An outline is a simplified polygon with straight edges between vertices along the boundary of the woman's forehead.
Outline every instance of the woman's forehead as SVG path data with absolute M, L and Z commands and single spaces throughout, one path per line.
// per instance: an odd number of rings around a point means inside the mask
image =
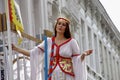
M 67 24 L 68 22 L 67 21 L 63 19 L 60 19 L 56 22 L 61 23 Z
M 67 21 L 63 19 L 59 19 L 58 22 L 65 22 L 66 24 Z

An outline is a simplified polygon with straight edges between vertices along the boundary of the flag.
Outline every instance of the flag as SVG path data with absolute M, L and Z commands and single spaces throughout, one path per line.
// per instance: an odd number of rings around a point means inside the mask
M 10 22 L 14 24 L 16 28 L 16 30 L 20 38 L 18 40 L 18 45 L 20 45 L 22 41 L 22 37 L 21 32 L 25 31 L 24 30 L 23 26 L 22 19 L 20 11 L 20 7 L 19 6 L 15 0 L 8 0 L 9 12 Z

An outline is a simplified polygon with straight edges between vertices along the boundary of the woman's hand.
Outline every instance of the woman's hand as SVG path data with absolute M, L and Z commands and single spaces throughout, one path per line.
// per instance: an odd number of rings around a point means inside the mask
M 30 54 L 29 50 L 23 49 L 18 47 L 13 44 L 12 45 L 12 50 L 16 51 L 23 54 L 23 55 L 30 56 Z
M 93 51 L 92 49 L 86 51 L 85 50 L 86 56 L 91 54 Z
M 86 51 L 81 55 L 81 61 L 82 61 L 86 58 L 84 57 L 89 55 L 94 51 L 91 49 Z
M 12 50 L 15 50 L 16 52 L 17 48 L 13 43 L 12 46 Z

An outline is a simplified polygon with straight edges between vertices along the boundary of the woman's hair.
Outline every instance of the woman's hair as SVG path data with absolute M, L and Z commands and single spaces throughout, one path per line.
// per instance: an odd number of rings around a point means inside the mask
M 54 30 L 55 34 L 55 38 L 57 34 L 56 27 L 57 25 L 59 20 L 62 19 L 66 21 L 66 28 L 64 33 L 64 37 L 68 39 L 69 38 L 71 38 L 71 35 L 69 25 L 70 23 L 67 19 L 63 18 L 58 18 L 56 23 L 55 26 Z

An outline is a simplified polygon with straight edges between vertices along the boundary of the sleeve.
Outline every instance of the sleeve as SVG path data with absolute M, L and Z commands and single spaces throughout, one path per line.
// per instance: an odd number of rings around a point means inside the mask
M 72 53 L 73 55 L 76 54 L 80 54 L 80 49 L 76 40 L 74 38 L 72 41 L 72 46 L 71 44 L 72 49 Z
M 44 50 L 44 42 L 46 41 L 44 41 L 38 45 L 38 48 L 42 50 L 43 52 Z
M 85 60 L 83 61 L 82 62 L 80 58 L 81 56 L 82 55 L 73 57 L 72 60 L 74 67 L 73 65 L 73 69 L 75 76 L 75 80 L 87 80 L 87 72 Z
M 45 41 L 44 41 L 38 45 L 38 48 L 43 51 L 44 51 L 44 45 Z M 51 38 L 47 38 L 48 49 L 50 46 L 51 42 Z
M 37 47 L 36 47 L 34 48 L 30 51 L 30 57 L 31 71 L 31 80 L 38 80 L 39 79 L 43 69 L 43 65 L 44 59 L 43 61 L 44 57 L 43 51 L 42 51 Z
M 30 50 L 30 57 L 31 71 L 31 80 L 41 80 L 43 77 L 43 75 L 42 75 L 44 71 L 43 66 L 44 68 L 44 53 L 43 55 L 44 51 L 44 41 L 37 46 Z M 47 38 L 48 45 L 51 45 L 49 44 L 50 42 L 50 38 Z
M 81 55 L 76 55 L 78 56 L 73 56 L 72 59 L 73 65 L 73 69 L 75 76 L 75 80 L 87 80 L 87 73 L 85 60 L 83 61 L 81 61 L 81 57 L 80 59 Z M 78 54 L 80 54 L 80 49 L 76 40 L 74 39 L 73 38 L 72 45 L 72 49 L 73 55 Z

